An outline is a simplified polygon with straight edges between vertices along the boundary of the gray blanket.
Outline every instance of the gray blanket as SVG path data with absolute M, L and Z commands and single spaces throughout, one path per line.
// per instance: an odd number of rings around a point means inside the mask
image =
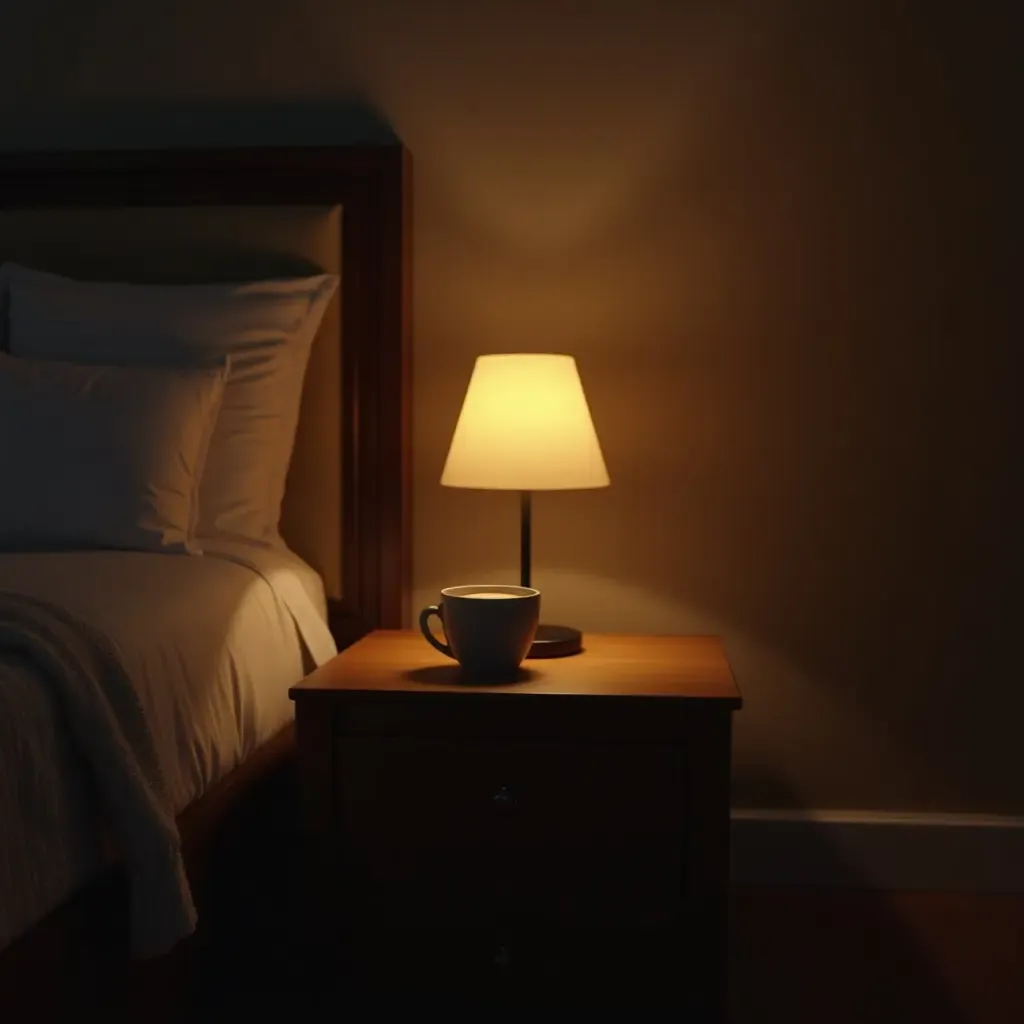
M 81 762 L 88 772 L 103 815 L 127 869 L 131 887 L 131 936 L 133 953 L 140 957 L 159 955 L 195 929 L 196 916 L 184 869 L 174 814 L 168 802 L 153 742 L 138 696 L 115 646 L 108 638 L 55 605 L 21 595 L 0 592 L 0 749 L 20 749 L 17 777 L 0 776 L 0 869 L 3 864 L 5 816 L 33 814 L 25 801 L 50 799 L 46 787 L 56 785 L 53 765 L 32 763 L 32 737 L 27 734 L 29 716 L 19 716 L 18 694 L 25 695 L 25 682 L 47 690 L 47 698 L 57 707 Z M 0 870 L 0 901 L 4 900 L 4 871 Z

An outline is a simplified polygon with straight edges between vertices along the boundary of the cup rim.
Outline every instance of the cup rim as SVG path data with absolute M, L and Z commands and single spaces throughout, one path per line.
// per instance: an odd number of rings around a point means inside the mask
M 442 598 L 469 598 L 469 593 L 457 593 L 461 591 L 468 591 L 474 594 L 482 592 L 499 593 L 506 593 L 509 597 L 522 599 L 540 596 L 540 591 L 534 588 L 508 584 L 465 584 L 441 589 Z M 510 594 L 509 591 L 517 591 Z

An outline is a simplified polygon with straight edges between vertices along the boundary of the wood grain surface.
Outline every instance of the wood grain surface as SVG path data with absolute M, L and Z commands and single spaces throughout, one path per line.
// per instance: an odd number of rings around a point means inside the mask
M 458 664 L 432 649 L 417 631 L 378 630 L 359 641 L 291 689 L 292 698 L 310 698 L 339 691 L 419 693 L 480 693 L 514 695 L 574 695 L 654 698 L 661 697 L 713 702 L 736 710 L 743 703 L 721 642 L 717 637 L 688 636 L 587 635 L 583 653 L 566 658 L 525 661 L 516 676 L 508 680 L 483 682 L 465 678 Z

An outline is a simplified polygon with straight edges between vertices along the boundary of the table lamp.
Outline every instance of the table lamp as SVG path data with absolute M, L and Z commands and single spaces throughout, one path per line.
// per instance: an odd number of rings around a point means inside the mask
M 532 491 L 595 488 L 609 485 L 609 478 L 574 358 L 563 354 L 497 354 L 481 356 L 476 360 L 441 478 L 442 486 L 520 491 L 521 511 L 521 585 L 531 587 Z M 581 631 L 571 627 L 540 624 L 528 657 L 553 657 L 577 653 L 582 647 Z

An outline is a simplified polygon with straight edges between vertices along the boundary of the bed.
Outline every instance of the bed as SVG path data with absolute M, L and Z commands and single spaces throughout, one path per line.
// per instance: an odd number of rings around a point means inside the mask
M 281 514 L 282 545 L 261 550 L 226 539 L 205 543 L 202 558 L 108 551 L 0 552 L 0 590 L 51 603 L 116 639 L 121 658 L 139 681 L 146 718 L 164 723 L 153 735 L 159 752 L 200 922 L 197 934 L 155 960 L 137 963 L 129 956 L 124 870 L 101 831 L 81 827 L 63 870 L 33 886 L 8 886 L 7 915 L 0 915 L 0 1014 L 18 1020 L 15 1010 L 30 1007 L 34 1019 L 56 1019 L 83 999 L 133 1017 L 165 1007 L 210 940 L 206 922 L 241 878 L 252 881 L 268 848 L 275 794 L 288 811 L 287 775 L 293 739 L 287 685 L 371 628 L 406 625 L 409 584 L 409 159 L 401 146 L 304 149 L 0 155 L 0 262 L 11 260 L 80 280 L 170 284 L 291 279 L 320 271 L 341 276 L 338 294 L 327 305 L 310 357 Z M 69 820 L 90 815 L 88 792 L 48 810 Z

